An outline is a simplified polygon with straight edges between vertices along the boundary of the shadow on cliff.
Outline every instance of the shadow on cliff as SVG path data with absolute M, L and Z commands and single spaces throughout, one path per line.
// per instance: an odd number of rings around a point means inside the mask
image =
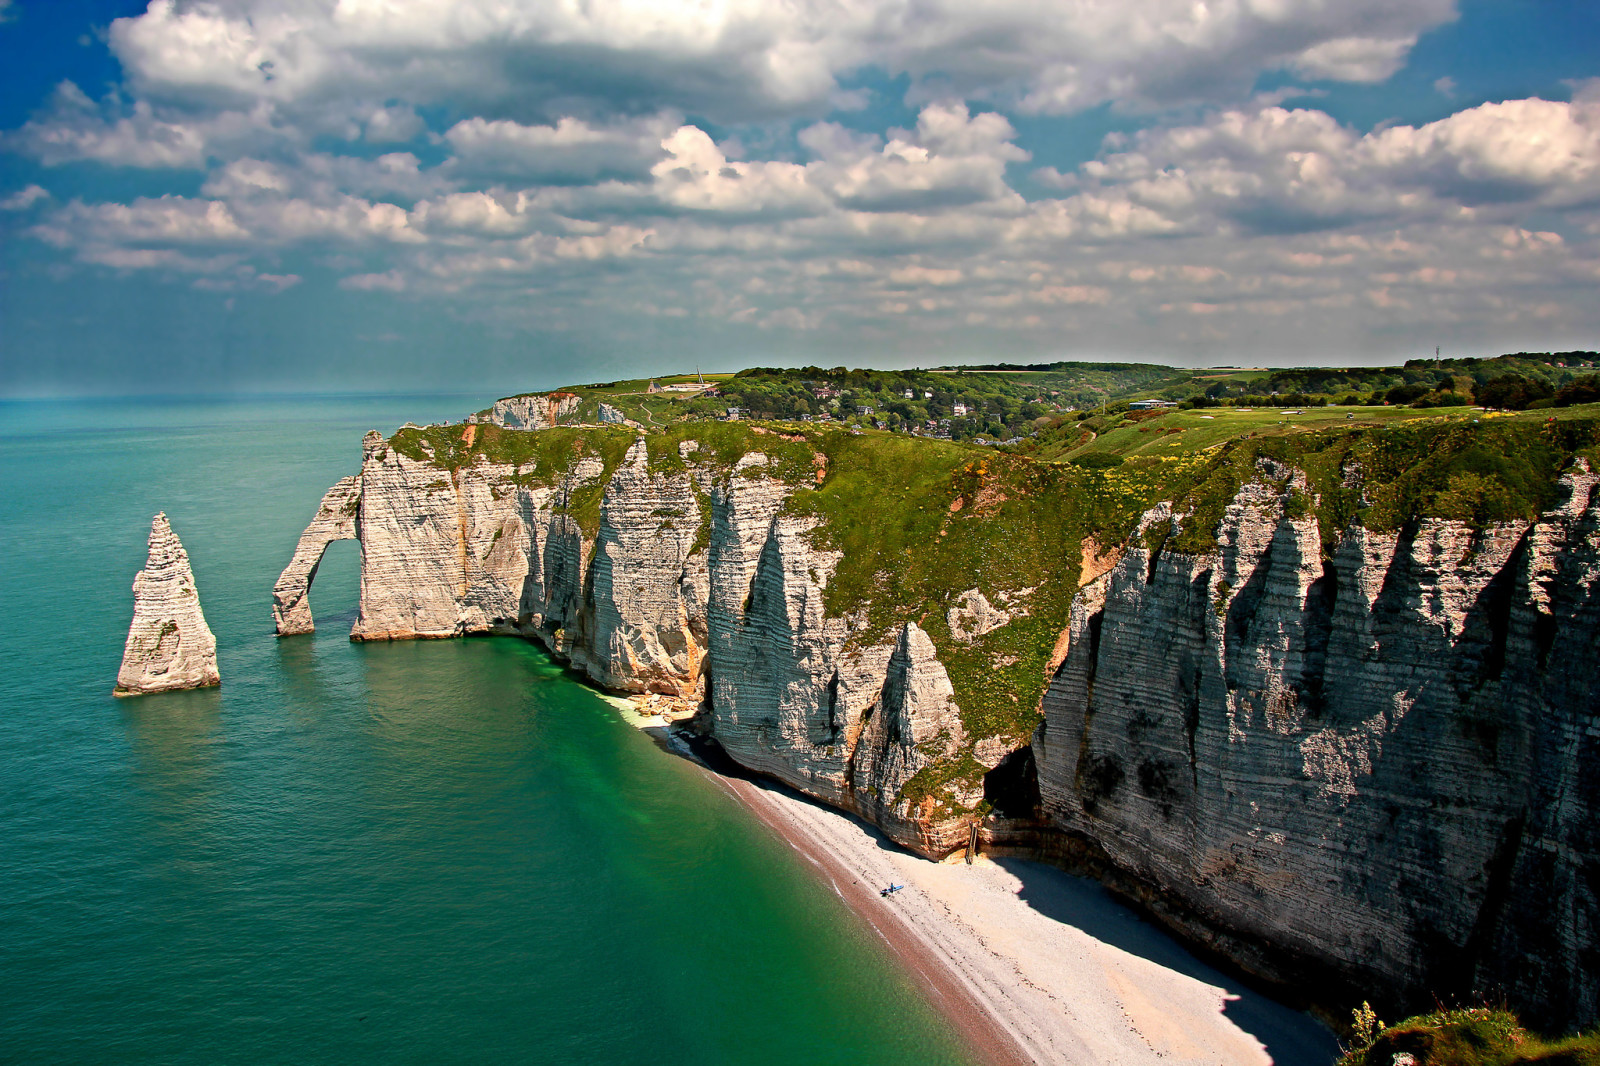
M 1321 1026 L 1309 1026 L 1304 1015 L 1254 990 L 1238 977 L 1227 974 L 1201 961 L 1158 925 L 1146 920 L 1098 883 L 1034 861 L 1002 856 L 991 860 L 1019 879 L 1022 885 L 1017 897 L 1041 915 L 1078 929 L 1099 941 L 1204 984 L 1225 990 L 1224 1016 L 1240 1030 L 1254 1037 L 1264 1046 L 1273 1063 L 1288 1066 L 1326 1066 L 1339 1054 L 1333 1035 Z

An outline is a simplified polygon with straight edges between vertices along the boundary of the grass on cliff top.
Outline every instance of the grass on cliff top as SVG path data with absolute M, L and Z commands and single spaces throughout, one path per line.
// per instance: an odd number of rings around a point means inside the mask
M 1486 1008 L 1442 1010 L 1414 1017 L 1385 1028 L 1372 1027 L 1356 1034 L 1355 1046 L 1340 1058 L 1338 1066 L 1391 1066 L 1408 1055 L 1414 1066 L 1517 1066 L 1540 1063 L 1550 1066 L 1600 1066 L 1600 1030 L 1552 1041 L 1523 1029 L 1517 1017 L 1510 1011 Z
M 926 629 L 948 671 L 969 739 L 998 736 L 1022 743 L 1037 723 L 1048 661 L 1079 586 L 1084 548 L 1117 549 L 1128 539 L 1142 511 L 1163 499 L 1192 512 L 1168 547 L 1192 553 L 1211 549 L 1225 507 L 1265 456 L 1307 471 L 1326 550 L 1330 551 L 1352 519 L 1385 531 L 1433 515 L 1476 524 L 1534 518 L 1554 501 L 1557 475 L 1579 454 L 1600 467 L 1600 421 L 1592 417 L 1426 417 L 1326 418 L 1318 427 L 1259 433 L 1260 411 L 1240 411 L 1246 419 L 1216 427 L 1195 412 L 1163 414 L 1112 429 L 1096 441 L 1130 442 L 1121 453 L 1083 449 L 1066 461 L 1045 461 L 968 445 L 872 431 L 856 434 L 806 423 L 682 422 L 645 436 L 651 470 L 665 475 L 687 468 L 679 446 L 695 441 L 694 464 L 727 475 L 748 452 L 763 451 L 772 463 L 746 476 L 775 476 L 796 488 L 787 505 L 791 513 L 817 516 L 816 547 L 844 553 L 824 594 L 829 616 L 866 612 L 865 644 L 885 639 L 907 620 Z M 603 488 L 638 434 L 629 429 L 576 428 L 518 432 L 482 424 L 401 430 L 391 441 L 396 451 L 451 471 L 482 457 L 516 467 L 516 481 L 553 485 L 578 457 L 592 454 L 604 463 L 605 477 L 573 495 L 568 508 L 589 537 L 597 533 Z M 967 645 L 952 635 L 946 616 L 960 594 L 974 587 L 1001 609 L 1021 609 L 1010 623 Z M 945 808 L 948 783 L 973 784 L 983 771 L 967 750 L 916 775 L 902 794 L 913 801 L 931 795 Z M 705 509 L 697 545 L 709 542 L 709 508 Z M 1362 487 L 1346 487 L 1347 474 L 1357 467 Z M 1186 446 L 1168 448 L 1171 439 L 1192 432 Z
M 826 611 L 833 616 L 865 611 L 868 623 L 860 638 L 866 643 L 884 639 L 909 620 L 928 632 L 951 679 L 968 738 L 1002 737 L 1021 744 L 1038 723 L 1039 700 L 1048 681 L 1046 666 L 1078 588 L 1084 541 L 1116 544 L 1130 532 L 1140 513 L 1158 499 L 1176 465 L 1154 461 L 1108 472 L 1042 464 L 984 450 L 890 434 L 833 434 L 812 438 L 828 459 L 825 480 L 813 491 L 793 495 L 789 510 L 822 519 L 814 537 L 817 547 L 844 553 L 825 594 Z M 1012 622 L 967 644 L 953 635 L 946 615 L 962 593 L 976 587 L 997 607 L 1018 611 Z M 901 794 L 913 800 L 940 793 L 954 779 L 971 785 L 984 771 L 966 752 L 918 773 Z
M 1579 455 L 1595 463 L 1600 453 L 1600 420 L 1582 417 L 1552 420 L 1510 419 L 1475 422 L 1454 418 L 1410 420 L 1393 425 L 1340 427 L 1321 432 L 1245 438 L 1214 449 L 1204 478 L 1178 498 L 1179 509 L 1191 511 L 1171 548 L 1191 553 L 1213 548 L 1217 524 L 1240 485 L 1254 477 L 1257 458 L 1267 457 L 1303 470 L 1320 505 L 1314 508 L 1325 550 L 1330 552 L 1353 520 L 1371 530 L 1391 532 L 1423 518 L 1449 518 L 1476 528 L 1507 521 L 1531 521 L 1556 501 L 1559 475 Z
M 482 423 L 470 425 L 433 426 L 401 429 L 389 441 L 391 448 L 415 461 L 424 462 L 451 473 L 480 460 L 514 467 L 513 480 L 522 485 L 554 486 L 579 459 L 589 455 L 601 461 L 604 471 L 600 478 L 574 490 L 565 509 L 590 539 L 598 534 L 603 490 L 636 438 L 634 431 L 623 428 L 558 428 L 541 431 L 513 430 Z

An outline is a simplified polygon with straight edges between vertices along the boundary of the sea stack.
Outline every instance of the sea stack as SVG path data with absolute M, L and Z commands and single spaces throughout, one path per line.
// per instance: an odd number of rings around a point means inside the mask
M 122 696 L 220 685 L 215 638 L 204 619 L 187 553 L 172 530 L 165 513 L 157 513 L 152 521 L 146 566 L 133 580 L 134 611 L 114 694 Z

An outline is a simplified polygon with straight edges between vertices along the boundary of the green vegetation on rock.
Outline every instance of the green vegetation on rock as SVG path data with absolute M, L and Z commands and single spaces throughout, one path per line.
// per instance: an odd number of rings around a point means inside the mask
M 1058 409 L 1071 381 L 1094 396 L 1159 385 L 1201 396 L 1208 375 L 1130 364 L 1053 364 L 1046 368 L 933 371 L 755 370 L 720 378 L 718 398 L 696 393 L 645 393 L 649 381 L 578 388 L 578 395 L 649 404 L 645 430 L 593 425 L 518 432 L 487 424 L 406 428 L 390 441 L 397 452 L 452 472 L 481 459 L 512 466 L 519 485 L 555 485 L 582 456 L 600 460 L 605 474 L 573 492 L 567 510 L 591 538 L 598 529 L 604 488 L 642 431 L 651 472 L 667 476 L 695 467 L 727 478 L 751 451 L 769 460 L 740 474 L 789 484 L 788 514 L 816 518 L 813 546 L 840 555 L 823 593 L 827 614 L 861 619 L 855 641 L 877 645 L 910 620 L 927 631 L 950 677 L 969 741 L 995 737 L 1022 744 L 1036 725 L 1051 662 L 1090 556 L 1104 557 L 1124 545 L 1147 508 L 1168 499 L 1181 519 L 1175 536 L 1163 525 L 1147 531 L 1149 549 L 1195 553 L 1211 550 L 1224 509 L 1266 460 L 1305 472 L 1305 488 L 1289 494 L 1289 517 L 1315 516 L 1328 554 L 1353 522 L 1388 532 L 1432 516 L 1474 525 L 1531 520 L 1553 503 L 1558 475 L 1579 455 L 1600 466 L 1600 406 L 1488 414 L 1462 406 L 1307 406 L 1285 410 L 1242 405 L 1136 410 L 1110 402 L 1070 417 Z M 707 413 L 734 400 L 777 408 L 833 398 L 891 413 L 913 393 L 908 424 L 959 399 L 1031 419 L 1038 435 L 1007 449 L 816 421 L 720 421 Z M 1209 376 L 1249 387 L 1294 381 L 1304 387 L 1410 389 L 1421 398 L 1475 387 L 1476 378 L 1529 359 L 1420 366 L 1361 371 L 1229 371 Z M 948 784 L 972 785 L 984 774 L 969 748 L 916 774 L 903 798 L 931 798 L 948 814 Z M 953 632 L 949 613 L 974 589 L 1009 619 L 984 635 Z M 711 542 L 710 500 L 697 485 L 700 509 L 695 551 Z M 1052 408 L 1036 418 L 1027 405 L 1047 396 Z M 1577 398 L 1588 387 L 1550 381 Z
M 1385 1027 L 1364 1003 L 1356 1012 L 1352 1047 L 1339 1060 L 1338 1066 L 1393 1066 L 1397 1063 L 1408 1063 L 1412 1066 L 1518 1066 L 1538 1063 L 1550 1066 L 1600 1066 L 1600 1030 L 1550 1041 L 1524 1029 L 1515 1014 L 1503 1009 L 1487 1008 L 1442 1009 Z

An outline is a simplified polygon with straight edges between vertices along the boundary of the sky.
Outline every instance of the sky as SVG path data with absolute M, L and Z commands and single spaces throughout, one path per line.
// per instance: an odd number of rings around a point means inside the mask
M 257 391 L 514 391 L 680 369 L 812 364 L 892 367 L 1114 358 L 1187 366 L 1377 364 L 1417 357 L 1600 347 L 1600 3 L 1576 0 L 0 0 L 0 396 Z

